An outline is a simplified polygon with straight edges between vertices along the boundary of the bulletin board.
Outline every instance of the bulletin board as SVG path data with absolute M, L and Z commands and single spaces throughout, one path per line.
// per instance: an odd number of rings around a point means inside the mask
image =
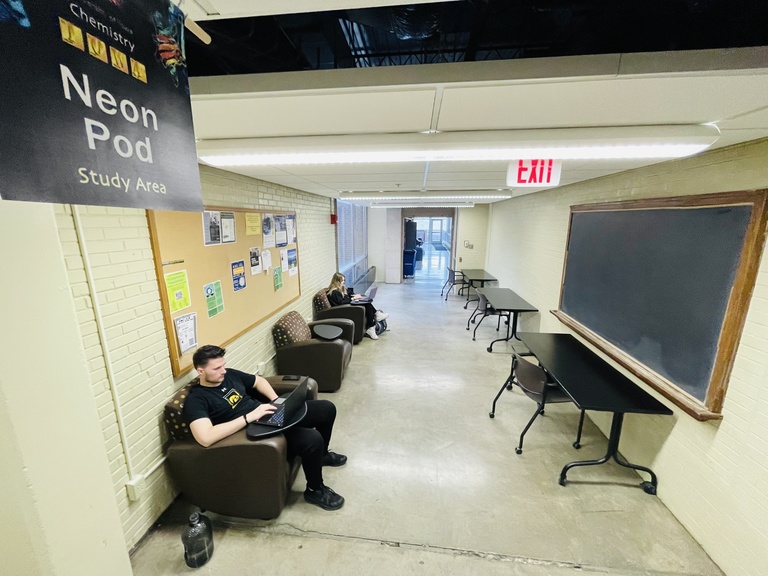
M 300 296 L 300 282 L 296 218 L 295 212 L 259 211 L 220 207 L 206 207 L 204 213 L 164 211 L 147 211 L 154 260 L 161 297 L 173 374 L 178 377 L 192 368 L 192 355 L 197 347 L 205 344 L 226 345 Z

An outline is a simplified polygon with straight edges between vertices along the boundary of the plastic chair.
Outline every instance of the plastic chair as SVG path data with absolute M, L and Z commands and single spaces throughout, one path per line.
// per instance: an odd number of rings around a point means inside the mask
M 449 267 L 447 269 L 448 273 L 448 277 L 441 290 L 441 297 L 443 296 L 443 292 L 445 292 L 445 299 L 447 302 L 448 294 L 454 286 L 460 286 L 457 290 L 457 294 L 461 294 L 462 290 L 468 289 L 469 285 L 464 278 L 463 274 Z
M 492 409 L 488 416 L 494 419 L 496 403 L 505 388 L 511 389 L 513 384 L 519 386 L 524 394 L 536 402 L 537 408 L 533 415 L 521 433 L 518 445 L 515 450 L 516 454 L 521 454 L 525 435 L 539 415 L 544 415 L 545 404 L 572 402 L 572 400 L 558 383 L 549 381 L 547 374 L 541 367 L 524 360 L 515 352 L 512 359 L 512 367 L 510 375 L 494 399 Z M 585 411 L 581 410 L 580 418 L 576 440 L 572 446 L 577 449 L 581 447 L 580 443 L 585 415 Z

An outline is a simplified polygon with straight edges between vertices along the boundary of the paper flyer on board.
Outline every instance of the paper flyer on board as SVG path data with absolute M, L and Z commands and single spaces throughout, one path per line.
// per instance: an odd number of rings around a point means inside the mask
M 232 212 L 221 212 L 221 239 L 222 243 L 236 243 L 236 237 L 235 214 Z
M 191 305 L 191 299 L 187 273 L 185 270 L 169 273 L 164 275 L 165 287 L 168 298 L 169 308 L 171 313 L 179 311 Z
M 249 249 L 250 257 L 250 263 L 251 275 L 256 275 L 262 271 L 260 248 L 258 247 L 253 247 Z
M 287 245 L 288 243 L 287 224 L 285 215 L 275 215 L 275 241 L 277 247 L 282 247 Z
M 231 262 L 231 271 L 233 284 L 233 288 L 235 292 L 242 290 L 246 287 L 245 266 L 245 260 L 240 260 L 238 261 Z
M 262 266 L 264 271 L 267 272 L 272 266 L 272 255 L 270 250 L 262 250 Z
M 174 323 L 176 332 L 177 340 L 179 344 L 180 352 L 182 355 L 191 350 L 197 347 L 197 314 L 193 312 L 178 317 L 174 319 Z
M 263 248 L 272 248 L 276 246 L 275 239 L 275 227 L 274 216 L 271 214 L 263 214 L 262 220 Z
M 207 313 L 209 318 L 216 316 L 224 311 L 224 306 L 221 282 L 217 280 L 204 286 L 204 291 Z

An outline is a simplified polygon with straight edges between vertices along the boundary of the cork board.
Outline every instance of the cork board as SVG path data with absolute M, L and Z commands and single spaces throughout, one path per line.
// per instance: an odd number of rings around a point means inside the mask
M 296 219 L 295 212 L 270 212 L 221 207 L 206 207 L 204 213 L 163 211 L 147 211 L 154 261 L 161 297 L 173 373 L 176 378 L 192 368 L 192 355 L 197 347 L 205 344 L 226 345 L 301 296 Z

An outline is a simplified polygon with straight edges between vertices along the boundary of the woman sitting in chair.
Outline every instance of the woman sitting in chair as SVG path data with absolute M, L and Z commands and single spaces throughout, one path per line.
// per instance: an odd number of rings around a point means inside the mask
M 328 299 L 332 307 L 347 304 L 354 304 L 364 306 L 366 311 L 366 334 L 372 339 L 376 340 L 378 337 L 376 330 L 376 323 L 385 320 L 389 315 L 376 309 L 370 301 L 362 302 L 358 301 L 363 297 L 358 294 L 354 294 L 352 289 L 347 288 L 345 282 L 345 276 L 337 271 L 333 276 L 330 285 L 327 290 Z

